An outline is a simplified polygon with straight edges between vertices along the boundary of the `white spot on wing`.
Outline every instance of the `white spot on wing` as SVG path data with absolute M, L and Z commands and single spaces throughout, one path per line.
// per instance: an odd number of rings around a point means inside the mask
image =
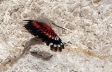
M 62 47 L 59 45 L 58 43 L 58 47 Z
M 51 38 L 54 39 L 54 37 Z
M 63 45 L 61 42 L 60 45 Z
M 56 43 L 55 45 L 54 43 L 54 47 L 57 47 Z
M 50 46 L 54 44 L 52 43 L 50 43 Z
M 56 36 L 55 40 L 59 40 L 59 38 L 60 37 Z

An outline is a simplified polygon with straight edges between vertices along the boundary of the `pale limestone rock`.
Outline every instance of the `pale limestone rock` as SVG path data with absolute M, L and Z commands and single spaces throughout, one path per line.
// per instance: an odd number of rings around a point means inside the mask
M 67 1 L 61 0 L 11 0 L 0 0 L 0 52 L 0 72 L 111 72 L 112 70 L 112 40 L 112 0 L 65 0 Z M 32 41 L 30 41 L 33 36 L 26 31 L 23 26 L 23 20 L 28 19 L 36 19 L 41 16 L 49 19 L 53 21 L 58 25 L 63 27 L 67 29 L 65 32 L 60 32 L 62 30 L 56 29 L 58 34 L 58 31 L 59 35 L 64 43 L 65 43 L 65 48 L 61 53 L 57 52 L 51 52 L 48 45 L 47 47 L 44 43 L 40 44 L 36 43 L 36 45 L 32 45 Z M 31 43 L 27 45 L 26 44 L 25 46 L 26 42 Z M 31 53 L 33 52 L 34 54 Z

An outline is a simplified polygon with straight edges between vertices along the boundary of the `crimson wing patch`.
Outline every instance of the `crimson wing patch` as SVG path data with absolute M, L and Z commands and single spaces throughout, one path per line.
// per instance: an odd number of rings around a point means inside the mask
M 50 45 L 50 48 L 51 50 L 57 52 L 55 51 L 60 51 L 61 52 L 63 48 L 64 50 L 64 45 L 61 40 L 58 36 L 51 28 L 47 23 L 35 21 L 36 20 L 23 20 L 28 22 L 27 23 L 27 24 L 23 26 L 31 33 L 31 34 L 40 38 L 41 39 L 43 39 L 41 40 L 47 44 L 45 45 Z

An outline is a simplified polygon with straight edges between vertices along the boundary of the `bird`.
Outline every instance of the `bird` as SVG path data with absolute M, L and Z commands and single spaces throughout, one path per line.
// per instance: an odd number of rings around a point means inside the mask
M 55 52 L 59 51 L 59 52 L 63 51 L 61 50 L 64 49 L 64 45 L 61 39 L 60 38 L 55 32 L 52 28 L 52 25 L 56 26 L 63 29 L 66 29 L 57 25 L 53 22 L 50 20 L 46 18 L 42 18 L 44 19 L 32 20 L 24 20 L 22 21 L 27 21 L 27 23 L 23 26 L 27 29 L 26 30 L 30 31 L 28 32 L 30 33 L 36 37 L 40 38 L 43 42 L 45 42 L 47 46 L 50 46 L 50 50 Z

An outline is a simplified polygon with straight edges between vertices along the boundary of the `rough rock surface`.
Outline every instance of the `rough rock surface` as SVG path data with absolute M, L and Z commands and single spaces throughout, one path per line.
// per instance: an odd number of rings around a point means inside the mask
M 112 0 L 0 0 L 0 52 L 0 72 L 112 72 L 112 20 Z M 39 17 L 45 17 L 53 21 L 58 25 L 63 27 L 67 29 L 66 31 L 63 31 L 59 29 L 55 28 L 56 31 L 61 38 L 65 44 L 65 49 L 61 52 L 54 52 L 50 51 L 49 47 L 42 43 L 37 39 L 36 41 L 31 34 L 27 32 L 23 26 L 24 25 L 23 20 L 28 19 L 35 19 L 35 20 Z

